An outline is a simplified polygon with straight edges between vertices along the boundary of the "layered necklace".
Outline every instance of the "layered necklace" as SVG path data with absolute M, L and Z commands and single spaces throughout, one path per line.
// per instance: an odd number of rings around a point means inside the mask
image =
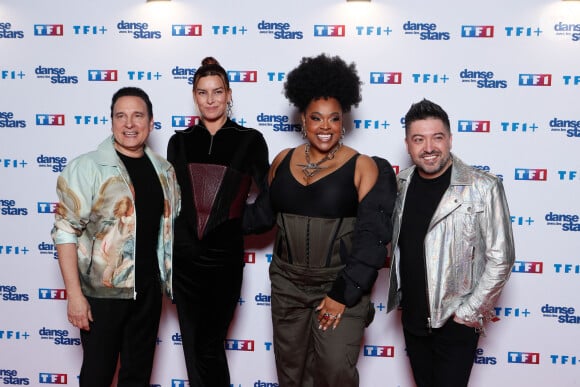
M 327 167 L 320 166 L 325 162 L 331 160 L 335 157 L 336 152 L 339 150 L 343 143 L 338 142 L 336 146 L 329 152 L 318 162 L 311 162 L 309 151 L 310 145 L 308 142 L 305 146 L 305 156 L 306 164 L 296 164 L 301 167 L 304 175 L 304 179 L 308 182 L 308 180 L 319 172 Z

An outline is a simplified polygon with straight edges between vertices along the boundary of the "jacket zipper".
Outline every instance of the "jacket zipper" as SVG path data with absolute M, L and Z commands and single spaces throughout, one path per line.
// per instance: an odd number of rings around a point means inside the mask
M 94 236 L 93 235 L 92 240 L 90 253 L 90 257 L 89 264 L 86 271 L 86 275 L 89 275 L 92 268 L 93 260 L 94 248 L 96 237 Z
M 425 283 L 425 293 L 427 304 L 427 325 L 428 333 L 431 334 L 432 332 L 432 320 L 430 308 L 429 286 L 428 281 L 427 268 L 425 251 L 425 247 L 424 246 L 423 255 L 423 259 L 424 269 L 425 279 L 424 277 Z
M 137 225 L 136 207 L 135 203 L 135 199 L 132 194 L 131 197 L 132 203 L 135 213 L 135 226 L 134 235 L 135 243 L 133 247 L 133 252 L 132 252 L 134 261 L 134 265 L 133 269 L 134 273 L 133 299 L 136 300 L 137 296 L 136 288 L 136 284 L 135 282 L 137 277 L 136 268 L 137 267 L 136 262 L 136 245 L 137 237 L 136 233 L 137 229 L 136 225 Z M 121 171 L 120 170 L 120 175 L 125 183 L 130 193 L 131 191 L 130 186 L 127 180 Z
M 211 136 L 210 139 L 210 145 L 208 151 L 208 155 L 211 155 L 213 146 L 214 136 L 215 135 L 209 135 Z

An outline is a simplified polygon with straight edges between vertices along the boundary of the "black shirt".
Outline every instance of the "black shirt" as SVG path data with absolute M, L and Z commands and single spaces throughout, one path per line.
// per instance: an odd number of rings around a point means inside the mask
M 406 196 L 398 244 L 401 256 L 400 261 L 401 289 L 402 293 L 401 305 L 403 310 L 402 319 L 404 328 L 417 335 L 426 335 L 428 331 L 428 321 L 429 313 L 426 280 L 424 241 L 432 217 L 444 193 L 450 184 L 452 167 L 450 167 L 439 177 L 432 179 L 422 178 L 417 172 L 412 176 Z
M 153 281 L 159 282 L 159 270 L 157 254 L 157 248 L 160 224 L 164 208 L 164 197 L 160 181 L 152 163 L 146 155 L 139 158 L 128 157 L 117 152 L 128 172 L 134 192 L 134 196 L 136 216 L 136 235 L 135 274 L 135 287 L 137 292 Z

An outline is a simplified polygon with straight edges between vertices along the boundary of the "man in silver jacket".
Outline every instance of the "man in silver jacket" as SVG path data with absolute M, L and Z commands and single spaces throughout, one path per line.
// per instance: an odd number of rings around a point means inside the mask
M 451 152 L 452 137 L 448 115 L 439 105 L 425 99 L 412 105 L 405 117 L 406 147 L 414 165 L 398 174 L 398 195 L 395 203 L 388 311 L 400 306 L 406 347 L 417 386 L 444 387 L 467 386 L 480 333 L 485 322 L 494 318 L 494 306 L 510 274 L 515 257 L 510 215 L 502 183 L 498 177 L 465 164 Z

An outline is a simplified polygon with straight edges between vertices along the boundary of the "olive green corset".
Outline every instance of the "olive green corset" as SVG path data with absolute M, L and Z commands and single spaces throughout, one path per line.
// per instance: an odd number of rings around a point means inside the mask
M 351 250 L 353 233 L 356 217 L 340 218 L 321 218 L 282 213 L 279 213 L 277 219 L 278 230 L 274 246 L 274 254 L 283 261 L 294 265 L 315 268 L 327 268 L 342 265 L 341 255 L 346 257 Z

